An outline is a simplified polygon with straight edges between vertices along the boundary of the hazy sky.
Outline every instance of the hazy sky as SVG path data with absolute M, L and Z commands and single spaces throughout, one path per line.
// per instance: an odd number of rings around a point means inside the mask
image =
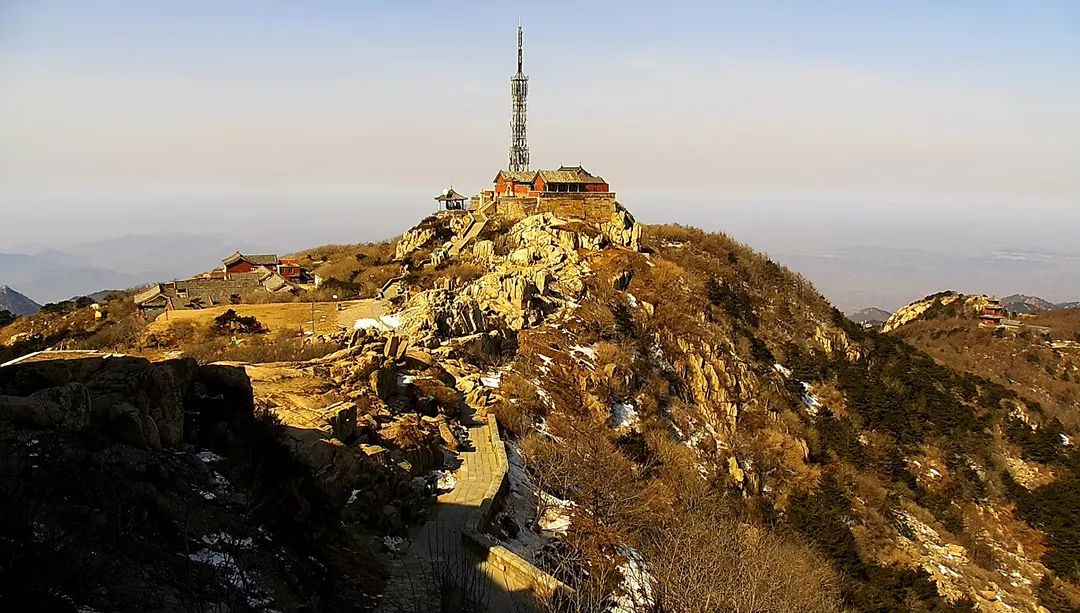
M 769 252 L 815 252 L 846 244 L 913 241 L 918 248 L 933 248 L 953 237 L 1006 244 L 1021 237 L 1049 250 L 1080 250 L 1080 2 L 475 2 L 78 1 L 0 0 L 0 252 L 30 243 L 59 244 L 125 234 L 208 228 L 264 241 L 311 243 L 382 238 L 397 233 L 433 207 L 432 195 L 450 183 L 466 194 L 484 188 L 508 157 L 509 77 L 513 71 L 515 27 L 520 16 L 526 27 L 525 71 L 530 77 L 529 138 L 535 167 L 580 163 L 608 179 L 624 204 L 645 221 L 678 221 L 726 231 Z

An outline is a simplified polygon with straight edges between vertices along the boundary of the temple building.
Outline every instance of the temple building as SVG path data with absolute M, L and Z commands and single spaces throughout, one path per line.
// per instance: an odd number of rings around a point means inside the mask
M 1004 308 L 996 297 L 988 298 L 988 303 L 984 306 L 980 317 L 981 321 L 980 325 L 985 328 L 995 329 L 1001 325 L 1005 315 Z
M 513 171 L 504 170 L 499 172 L 494 179 L 495 186 L 494 196 L 542 196 L 547 194 L 570 193 L 610 193 L 610 187 L 604 179 L 588 172 L 581 166 L 561 166 L 558 170 Z

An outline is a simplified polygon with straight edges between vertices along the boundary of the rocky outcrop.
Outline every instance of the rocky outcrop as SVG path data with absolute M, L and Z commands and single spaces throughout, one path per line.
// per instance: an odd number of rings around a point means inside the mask
M 861 351 L 855 343 L 853 343 L 843 331 L 838 329 L 827 329 L 821 326 L 816 326 L 814 334 L 814 342 L 830 357 L 837 356 L 841 356 L 848 360 L 853 362 L 858 360 L 861 355 Z
M 395 260 L 401 260 L 427 244 L 435 235 L 434 231 L 429 228 L 415 228 L 405 232 L 399 239 L 395 247 Z
M 678 344 L 683 355 L 673 363 L 675 371 L 687 383 L 696 405 L 707 410 L 705 417 L 719 420 L 728 436 L 735 431 L 741 407 L 752 398 L 756 387 L 753 374 L 745 363 L 717 352 L 711 346 L 701 346 L 679 338 Z
M 184 437 L 185 411 L 198 411 L 202 398 L 208 396 L 208 389 L 227 385 L 213 368 L 201 367 L 192 359 L 151 362 L 143 358 L 88 354 L 78 359 L 48 359 L 45 353 L 36 360 L 15 364 L 0 370 L 0 416 L 30 424 L 68 429 L 84 429 L 95 424 L 104 426 L 120 440 L 139 447 L 168 447 L 178 445 Z M 232 381 L 242 387 L 242 381 Z
M 468 336 L 498 328 L 516 331 L 537 325 L 558 308 L 581 297 L 585 290 L 583 278 L 592 272 L 578 254 L 578 249 L 597 249 L 605 240 L 601 234 L 577 232 L 564 229 L 567 222 L 546 213 L 524 218 L 509 229 L 501 239 L 507 246 L 507 256 L 497 256 L 494 241 L 482 240 L 476 243 L 469 257 L 488 271 L 480 277 L 455 291 L 436 289 L 421 292 L 409 300 L 403 311 L 401 331 L 413 344 L 431 347 L 446 339 Z
M 882 328 L 882 332 L 889 332 L 911 322 L 938 314 L 959 317 L 977 316 L 990 301 L 986 295 L 967 295 L 954 292 L 942 292 L 911 303 L 897 310 L 885 323 Z
M 82 383 L 72 382 L 63 385 L 47 388 L 33 393 L 28 396 L 0 396 L 0 421 L 9 421 L 41 428 L 54 428 L 65 431 L 81 431 L 89 427 L 91 414 L 91 399 L 88 391 Z
M 601 224 L 601 229 L 604 234 L 613 244 L 635 250 L 639 250 L 639 243 L 641 235 L 641 226 L 636 221 L 631 214 L 620 206 L 616 206 L 616 210 L 609 221 Z

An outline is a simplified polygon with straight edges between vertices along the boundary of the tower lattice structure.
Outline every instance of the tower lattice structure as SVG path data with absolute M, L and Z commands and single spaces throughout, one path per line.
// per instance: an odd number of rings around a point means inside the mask
M 512 138 L 509 153 L 509 171 L 525 171 L 529 169 L 529 153 L 526 132 L 526 101 L 528 90 L 528 77 L 523 74 L 523 36 L 522 27 L 518 26 L 517 72 L 511 78 L 512 109 L 511 128 Z

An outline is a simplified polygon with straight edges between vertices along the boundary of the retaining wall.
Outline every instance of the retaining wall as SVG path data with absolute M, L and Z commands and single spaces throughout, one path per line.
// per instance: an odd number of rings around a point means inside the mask
M 508 583 L 527 586 L 538 596 L 545 599 L 550 598 L 557 593 L 568 593 L 572 590 L 568 586 L 503 546 L 486 533 L 497 510 L 503 503 L 509 491 L 509 480 L 507 476 L 509 465 L 504 445 L 499 435 L 497 422 L 494 415 L 488 415 L 486 431 L 491 438 L 497 464 L 494 477 L 480 505 L 475 524 L 467 525 L 462 534 L 465 544 L 481 557 L 486 563 L 502 574 L 503 579 Z

